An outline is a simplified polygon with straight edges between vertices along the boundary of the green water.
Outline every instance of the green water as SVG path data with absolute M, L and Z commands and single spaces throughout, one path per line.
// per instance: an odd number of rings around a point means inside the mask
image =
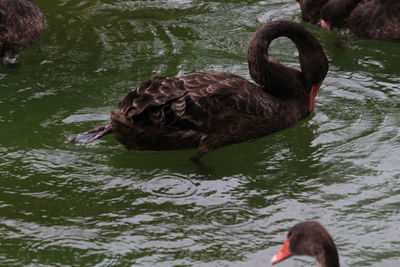
M 196 151 L 148 152 L 126 151 L 110 136 L 96 143 L 87 145 L 67 143 L 67 136 L 107 123 L 109 110 L 115 109 L 119 100 L 139 83 L 156 75 L 173 76 L 204 69 L 227 71 L 249 78 L 246 60 L 247 40 L 261 24 L 281 18 L 300 20 L 299 4 L 294 0 L 248 1 L 174 0 L 136 1 L 86 0 L 36 0 L 48 19 L 48 26 L 41 39 L 18 56 L 19 66 L 0 69 L 0 266 L 269 266 L 269 261 L 285 237 L 288 228 L 302 220 L 318 220 L 328 228 L 338 247 L 342 266 L 399 266 L 400 260 L 400 105 L 400 63 L 399 43 L 373 40 L 356 40 L 347 38 L 346 32 L 326 32 L 304 23 L 321 41 L 329 57 L 330 70 L 317 98 L 316 113 L 293 127 L 257 140 L 220 149 L 202 158 L 203 166 L 196 165 L 187 159 Z M 279 39 L 272 44 L 271 55 L 288 65 L 298 68 L 297 53 L 289 40 Z M 287 260 L 281 266 L 309 266 L 314 264 L 311 258 L 301 257 Z

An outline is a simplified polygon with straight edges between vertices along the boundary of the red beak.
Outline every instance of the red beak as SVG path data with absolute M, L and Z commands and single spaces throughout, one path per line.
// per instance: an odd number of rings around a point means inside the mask
M 328 21 L 326 21 L 322 19 L 320 21 L 320 26 L 324 29 L 325 29 L 329 30 L 331 27 L 331 25 L 332 23 Z
M 308 105 L 308 111 L 311 113 L 315 108 L 315 103 L 317 94 L 320 87 L 322 83 L 321 81 L 321 83 L 316 85 L 312 86 L 309 98 Z
M 286 239 L 284 242 L 284 243 L 278 253 L 273 256 L 271 260 L 271 264 L 275 264 L 280 262 L 292 256 L 292 254 L 289 249 L 289 246 L 290 238 L 286 238 Z

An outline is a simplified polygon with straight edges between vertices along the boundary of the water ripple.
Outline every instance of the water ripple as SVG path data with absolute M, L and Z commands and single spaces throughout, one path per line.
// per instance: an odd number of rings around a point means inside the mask
M 197 189 L 196 185 L 192 182 L 190 178 L 183 176 L 179 174 L 171 173 L 166 174 L 157 175 L 152 178 L 144 184 L 142 186 L 143 191 L 147 192 L 153 195 L 158 196 L 172 198 L 182 198 L 190 196 L 196 193 Z
M 223 206 L 225 207 L 215 207 L 209 208 L 204 211 L 204 215 L 210 224 L 216 227 L 226 227 L 233 228 L 242 227 L 251 224 L 259 215 L 254 211 L 250 209 L 244 209 L 246 208 Z

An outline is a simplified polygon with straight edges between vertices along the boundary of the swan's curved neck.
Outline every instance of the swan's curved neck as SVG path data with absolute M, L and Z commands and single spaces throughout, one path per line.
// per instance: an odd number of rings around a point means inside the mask
M 291 85 L 287 81 L 287 76 L 293 76 L 290 82 L 297 81 L 299 78 L 296 70 L 285 66 L 268 56 L 268 49 L 272 41 L 277 38 L 282 36 L 286 36 L 290 33 L 280 31 L 279 26 L 274 24 L 270 24 L 263 27 L 256 31 L 250 42 L 248 50 L 248 63 L 250 75 L 255 82 L 264 87 L 269 91 L 279 93 L 279 90 L 290 90 Z
M 319 42 L 306 30 L 300 25 L 294 22 L 288 21 L 276 21 L 262 27 L 256 31 L 249 44 L 248 55 L 249 72 L 253 80 L 263 87 L 272 94 L 279 97 L 286 97 L 297 96 L 305 91 L 309 94 L 312 86 L 321 83 L 326 74 L 328 68 L 326 56 Z M 268 55 L 268 49 L 272 41 L 280 37 L 288 37 L 294 42 L 299 52 L 299 56 L 301 68 L 301 73 L 297 70 L 283 65 L 277 61 L 272 59 Z
M 324 254 L 318 257 L 317 258 L 317 262 L 319 267 L 340 267 L 338 254 L 336 248 L 328 247 L 327 246 L 324 250 Z

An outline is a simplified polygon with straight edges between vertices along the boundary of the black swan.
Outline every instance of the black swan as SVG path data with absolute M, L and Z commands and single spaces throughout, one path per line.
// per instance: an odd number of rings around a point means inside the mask
M 303 20 L 316 24 L 320 24 L 323 28 L 329 28 L 332 26 L 340 28 L 348 28 L 358 36 L 377 39 L 390 40 L 400 40 L 400 0 L 297 0 L 300 4 Z
M 316 38 L 300 24 L 290 21 L 280 20 L 265 25 L 256 31 L 250 42 L 248 50 L 248 63 L 250 75 L 258 86 L 241 77 L 230 73 L 206 71 L 191 73 L 180 77 L 166 78 L 157 77 L 141 84 L 127 95 L 119 104 L 119 111 L 111 111 L 111 123 L 106 125 L 69 138 L 70 141 L 90 142 L 111 133 L 128 149 L 139 150 L 171 150 L 197 147 L 200 151 L 191 158 L 196 159 L 217 148 L 257 138 L 288 127 L 310 114 L 314 109 L 317 92 L 328 71 L 328 62 L 322 47 Z M 272 40 L 282 36 L 290 38 L 295 44 L 299 52 L 301 71 L 283 65 L 268 57 L 267 50 Z
M 12 64 L 16 62 L 14 56 L 30 44 L 37 40 L 45 27 L 46 23 L 44 16 L 38 7 L 30 0 L 0 0 L 0 55 L 3 59 L 3 65 Z
M 335 244 L 332 238 L 325 228 L 319 223 L 315 221 L 305 221 L 297 224 L 291 228 L 284 243 L 278 253 L 274 255 L 271 261 L 272 265 L 278 263 L 294 255 L 306 255 L 314 257 L 320 267 L 339 267 L 339 258 Z

